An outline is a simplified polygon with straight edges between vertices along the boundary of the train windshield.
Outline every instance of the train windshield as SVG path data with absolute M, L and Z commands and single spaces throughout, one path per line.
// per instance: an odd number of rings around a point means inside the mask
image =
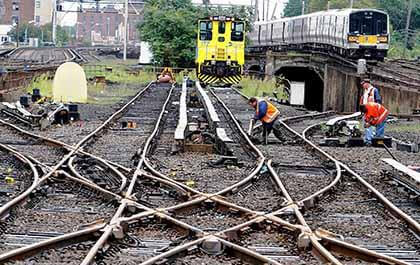
M 232 22 L 231 40 L 234 41 L 243 41 L 244 39 L 244 23 L 242 22 Z
M 373 11 L 364 11 L 360 12 L 357 12 L 350 14 L 350 34 L 373 35 L 382 35 L 387 34 L 387 17 L 385 14 Z
M 205 41 L 212 40 L 212 22 L 210 21 L 201 21 L 199 22 L 200 26 L 200 39 L 201 41 Z

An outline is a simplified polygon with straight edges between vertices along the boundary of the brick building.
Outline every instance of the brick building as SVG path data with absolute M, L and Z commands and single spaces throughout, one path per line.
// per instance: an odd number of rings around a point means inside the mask
M 3 12 L 3 14 L 0 18 L 0 24 L 12 24 L 16 22 L 23 23 L 27 23 L 34 20 L 35 6 L 35 0 L 0 0 Z
M 85 9 L 77 15 L 76 30 L 76 38 L 78 42 L 88 42 L 93 41 L 93 42 L 116 43 L 120 42 L 123 38 L 122 28 L 124 21 L 123 11 L 108 6 L 98 9 L 95 8 Z M 141 18 L 139 15 L 130 14 L 129 17 L 129 41 L 138 41 L 139 37 L 137 30 L 137 25 Z
M 54 2 L 54 0 L 35 0 L 34 18 L 36 25 L 40 26 L 52 22 L 52 14 Z

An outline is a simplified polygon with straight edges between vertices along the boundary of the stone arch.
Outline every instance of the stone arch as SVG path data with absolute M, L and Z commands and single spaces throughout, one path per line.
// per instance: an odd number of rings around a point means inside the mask
M 285 78 L 290 81 L 294 81 L 305 82 L 305 95 L 304 104 L 307 109 L 321 111 L 323 110 L 323 96 L 324 84 L 323 77 L 320 71 L 313 67 L 293 65 L 288 66 L 282 66 L 277 69 L 274 73 L 275 76 L 279 76 L 281 75 Z

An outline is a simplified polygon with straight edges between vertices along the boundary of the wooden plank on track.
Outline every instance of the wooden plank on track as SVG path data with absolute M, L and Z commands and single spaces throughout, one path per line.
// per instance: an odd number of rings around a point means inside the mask
M 390 165 L 397 170 L 411 177 L 416 183 L 420 183 L 420 173 L 416 172 L 416 171 L 411 169 L 395 160 L 393 159 L 387 158 L 381 160 Z
M 175 140 L 184 140 L 185 136 L 185 132 L 187 125 L 187 105 L 186 101 L 187 93 L 187 79 L 184 79 L 183 83 L 182 84 L 182 90 L 179 103 L 179 117 L 178 124 L 175 131 L 175 137 L 174 135 Z
M 219 117 L 210 99 L 207 94 L 202 87 L 201 88 L 200 82 L 196 82 L 196 86 L 199 92 L 200 96 L 203 101 L 203 104 L 207 113 L 210 123 L 213 128 L 217 128 L 217 125 L 220 121 Z

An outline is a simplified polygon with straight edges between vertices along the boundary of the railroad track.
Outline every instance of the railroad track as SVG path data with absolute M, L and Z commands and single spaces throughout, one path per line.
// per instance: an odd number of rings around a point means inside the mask
M 89 235 L 97 230 L 111 217 L 116 205 L 115 201 L 121 197 L 111 192 L 106 190 L 91 182 L 71 176 L 67 173 L 59 169 L 74 153 L 90 139 L 100 133 L 111 122 L 128 108 L 142 93 L 138 93 L 135 97 L 117 111 L 107 120 L 93 132 L 80 141 L 71 151 L 52 167 L 42 163 L 47 168 L 47 172 L 37 181 L 32 189 L 27 191 L 27 196 L 1 208 L 1 213 L 4 218 L 2 222 L 3 231 L 2 238 L 4 247 L 0 259 L 4 261 L 17 246 L 23 248 L 28 245 L 38 245 L 35 243 L 51 240 L 56 240 L 62 236 L 64 239 Z M 22 205 L 15 204 L 25 199 L 26 203 Z M 33 240 L 26 240 L 33 237 L 37 238 Z M 64 255 L 63 260 L 69 255 Z M 44 258 L 44 253 L 40 259 Z
M 39 214 L 44 209 L 54 209 L 54 203 L 94 209 L 78 211 L 92 214 L 89 225 L 67 224 L 68 217 L 61 213 L 54 212 L 51 222 L 40 225 L 42 232 L 26 231 L 24 237 L 27 243 L 12 251 L 6 250 L 0 254 L 0 262 L 11 261 L 19 256 L 36 263 L 63 262 L 78 264 L 200 264 L 204 262 L 216 264 L 319 264 L 320 260 L 330 264 L 349 264 L 369 262 L 396 264 L 415 264 L 418 260 L 418 241 L 410 231 L 419 232 L 419 225 L 411 216 L 402 214 L 354 170 L 346 165 L 347 161 L 338 161 L 332 150 L 323 150 L 313 143 L 308 128 L 330 117 L 331 113 L 313 114 L 287 107 L 280 107 L 283 115 L 281 141 L 271 137 L 268 145 L 255 145 L 246 134 L 249 119 L 254 113 L 243 97 L 234 90 L 213 88 L 205 90 L 200 87 L 187 88 L 186 80 L 182 87 L 167 87 L 157 86 L 135 97 L 97 129 L 73 146 L 66 146 L 68 154 L 53 167 L 47 166 L 39 182 L 41 187 L 30 195 L 37 199 L 19 207 L 5 220 L 13 233 L 13 225 L 25 219 L 25 213 Z M 119 154 L 109 155 L 106 151 L 128 144 L 124 139 L 113 140 L 121 133 L 120 123 L 133 116 L 139 118 L 138 127 L 129 129 L 139 138 L 129 138 L 129 143 L 136 142 L 137 151 L 130 147 L 121 161 Z M 200 144 L 201 148 L 213 147 L 219 154 L 207 155 L 179 149 L 179 142 Z M 186 132 L 187 126 L 206 129 L 200 134 L 177 136 L 179 130 Z M 72 175 L 58 169 L 68 161 Z M 56 216 L 65 222 L 54 230 Z M 55 201 L 47 196 L 71 194 Z M 124 186 L 117 175 L 122 173 L 128 182 Z M 0 240 L 15 242 L 16 238 L 0 236 Z M 71 212 L 75 220 L 82 218 L 78 213 Z M 392 236 L 401 237 L 400 242 L 391 241 Z M 134 166 L 129 158 L 135 153 Z M 145 102 L 153 102 L 154 107 L 146 106 Z M 109 174 L 110 168 L 115 168 L 115 174 Z M 29 249 L 37 249 L 35 256 Z M 194 104 L 186 106 L 195 97 Z
M 5 58 L 2 61 L 2 65 L 10 71 L 16 71 L 21 69 L 25 69 L 25 71 L 31 70 L 35 70 L 44 68 L 49 67 L 58 66 L 66 62 L 74 62 L 81 63 L 86 62 L 89 60 L 75 50 L 70 48 L 17 48 L 2 55 Z
M 347 230 L 336 229 L 330 229 L 339 236 L 340 232 L 354 234 L 361 231 L 359 241 L 352 241 L 360 243 L 364 238 L 366 242 L 366 235 L 361 232 L 380 230 L 381 226 L 385 228 L 387 223 L 389 227 L 393 227 L 392 231 L 397 231 L 396 234 L 405 240 L 400 244 L 395 244 L 392 240 L 393 236 L 391 235 L 387 238 L 388 241 L 383 238 L 379 242 L 384 243 L 386 240 L 386 246 L 376 243 L 366 244 L 362 244 L 363 247 L 393 256 L 407 262 L 415 262 L 420 257 L 416 251 L 418 248 L 418 243 L 413 243 L 417 240 L 405 226 L 405 222 L 403 221 L 396 222 L 389 214 L 382 203 L 379 202 L 380 200 L 371 195 L 371 191 L 365 186 L 353 180 L 351 183 L 347 182 L 349 177 L 347 175 L 345 179 L 345 185 L 339 185 L 338 188 L 342 193 L 337 192 L 338 196 L 329 195 L 330 199 L 326 199 L 317 209 L 319 210 L 305 215 L 305 220 L 311 220 L 311 224 L 317 224 L 313 229 L 328 227 L 327 223 L 333 226 L 338 222 L 337 219 L 332 218 L 328 219 L 322 224 L 317 223 L 311 218 L 322 216 L 329 216 L 330 212 L 324 210 L 327 209 L 336 214 L 337 210 L 342 210 L 346 207 L 350 207 L 343 212 L 352 213 L 352 210 L 357 212 L 359 208 L 355 209 L 354 198 L 365 198 L 360 200 L 362 204 L 365 199 L 367 204 L 371 204 L 370 207 L 363 208 L 360 210 L 362 218 L 363 219 L 363 212 L 366 216 L 375 217 L 371 224 L 364 227 L 366 230 L 361 229 L 357 231 L 357 228 L 360 224 L 354 220 L 358 217 L 356 213 L 353 217 L 350 213 L 347 217 L 353 225 L 353 227 L 347 223 L 342 227 L 352 227 Z M 296 181 L 301 172 L 297 171 L 286 178 L 282 178 L 285 184 L 286 189 L 290 192 L 291 196 L 294 194 L 299 194 L 304 197 L 310 194 L 311 192 L 305 195 L 305 189 L 308 185 L 307 182 L 312 181 L 312 183 L 316 176 L 308 179 L 302 183 Z M 303 133 L 302 129 L 306 126 L 317 123 L 311 120 L 302 124 L 301 120 L 297 126 L 290 124 L 291 119 L 287 119 L 286 123 L 290 123 L 289 131 L 296 129 L 295 136 L 298 136 L 299 133 Z M 394 190 L 388 186 L 388 191 L 383 188 L 380 191 L 395 199 L 399 197 L 401 201 L 401 194 L 395 194 L 390 195 L 390 190 Z M 225 96 L 228 100 L 229 104 L 238 108 L 238 104 L 234 99 L 233 95 Z M 298 197 L 302 202 L 307 204 L 309 208 L 312 207 L 312 201 Z M 415 218 L 418 216 L 416 211 L 411 208 L 406 212 Z M 380 231 L 383 233 L 369 233 L 377 236 L 391 234 L 390 230 L 384 231 Z M 333 152 L 334 156 L 341 157 L 344 152 L 349 152 L 344 150 L 341 152 Z M 297 185 L 298 187 L 297 192 L 293 192 L 294 188 L 291 188 L 290 184 Z M 306 161 L 302 161 L 299 157 L 294 160 L 300 162 L 297 164 L 305 164 Z M 395 201 L 397 205 L 401 206 L 401 209 L 404 209 L 403 203 L 398 204 L 398 201 Z M 345 213 L 341 219 L 345 224 L 346 220 Z M 279 157 L 285 157 L 281 150 L 279 151 Z M 280 177 L 284 171 L 284 167 L 278 173 Z M 345 262 L 346 258 L 340 256 L 341 262 Z M 246 105 L 242 103 L 242 110 L 246 109 Z M 292 176 L 296 177 L 291 181 L 287 182 Z M 389 226 L 389 222 L 394 223 L 393 226 Z M 275 159 L 273 159 L 273 165 L 275 168 Z M 337 150 L 337 148 L 328 148 L 332 150 Z M 310 165 L 318 168 L 319 165 Z M 354 156 L 357 160 L 361 157 Z M 375 213 L 379 216 L 376 219 L 376 215 L 371 213 Z M 288 142 L 286 139 L 283 144 Z M 363 224 L 364 220 L 359 221 Z M 302 170 L 300 167 L 296 170 Z M 245 115 L 239 114 L 241 117 Z M 305 152 L 297 152 L 301 154 Z M 384 156 L 384 152 L 380 154 Z M 349 187 L 347 191 L 345 187 Z M 318 183 L 318 178 L 315 179 Z M 375 224 L 379 227 L 374 227 Z M 306 145 L 301 142 L 300 144 Z M 289 159 L 291 156 L 289 153 Z M 341 217 L 335 217 L 339 219 Z

